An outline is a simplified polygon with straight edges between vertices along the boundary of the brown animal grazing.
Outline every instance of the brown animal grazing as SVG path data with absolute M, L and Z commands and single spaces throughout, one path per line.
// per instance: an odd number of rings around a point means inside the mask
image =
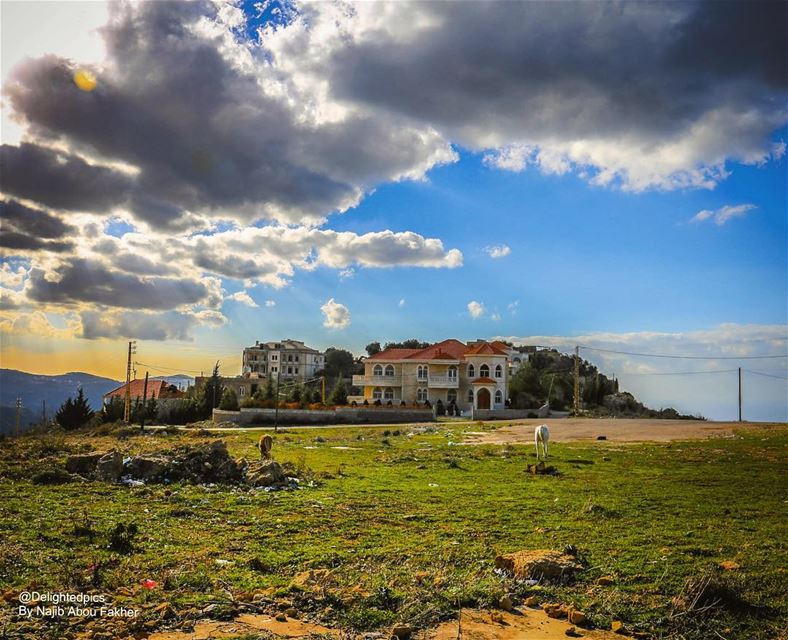
M 260 437 L 258 445 L 262 459 L 271 459 L 271 452 L 273 444 L 273 438 L 269 435 L 264 435 Z

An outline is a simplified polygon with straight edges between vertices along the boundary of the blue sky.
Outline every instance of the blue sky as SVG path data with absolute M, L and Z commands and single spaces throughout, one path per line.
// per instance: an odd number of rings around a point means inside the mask
M 258 340 L 294 337 L 319 348 L 341 346 L 359 354 L 370 341 L 494 338 L 570 349 L 576 343 L 608 349 L 671 355 L 747 357 L 785 354 L 788 340 L 788 184 L 784 143 L 788 137 L 788 52 L 784 34 L 786 3 L 762 3 L 756 16 L 744 3 L 642 2 L 538 3 L 351 2 L 347 4 L 290 2 L 238 3 L 138 3 L 113 13 L 105 2 L 10 3 L 2 9 L 2 234 L 0 238 L 0 354 L 4 366 L 51 374 L 76 369 L 122 378 L 126 340 L 138 340 L 139 361 L 189 373 L 207 369 L 219 358 L 228 374 L 240 369 L 241 348 Z M 670 360 L 585 351 L 586 356 L 648 403 L 721 418 L 733 418 L 730 369 L 742 366 L 777 378 L 747 373 L 748 417 L 788 419 L 787 360 Z

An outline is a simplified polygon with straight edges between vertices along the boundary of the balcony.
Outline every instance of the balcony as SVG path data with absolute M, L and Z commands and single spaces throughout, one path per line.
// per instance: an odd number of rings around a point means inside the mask
M 459 378 L 456 376 L 436 376 L 430 375 L 428 379 L 428 385 L 430 388 L 453 389 L 457 389 L 459 386 Z
M 352 385 L 360 387 L 367 386 L 379 386 L 377 387 L 392 386 L 399 387 L 402 383 L 402 379 L 400 375 L 388 376 L 379 376 L 353 375 L 352 380 Z

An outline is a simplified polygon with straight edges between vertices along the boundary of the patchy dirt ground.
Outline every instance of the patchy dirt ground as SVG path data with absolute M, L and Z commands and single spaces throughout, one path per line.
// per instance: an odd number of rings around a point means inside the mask
M 745 430 L 773 430 L 788 429 L 788 423 L 753 423 L 636 419 L 547 418 L 515 421 L 490 432 L 472 432 L 466 434 L 465 444 L 533 444 L 534 426 L 538 424 L 548 424 L 550 431 L 550 440 L 556 442 L 567 442 L 595 440 L 600 436 L 605 436 L 607 441 L 618 442 L 668 442 L 676 440 L 695 440 L 713 437 L 733 437 L 734 431 Z
M 223 638 L 233 638 L 266 631 L 278 638 L 305 638 L 319 635 L 323 637 L 336 638 L 340 636 L 340 632 L 323 626 L 294 619 L 280 621 L 271 616 L 254 614 L 244 614 L 234 620 L 225 622 L 213 621 L 198 622 L 192 631 L 179 631 L 152 633 L 147 640 L 203 640 Z
M 485 640 L 565 640 L 569 637 L 581 637 L 593 640 L 612 640 L 623 636 L 607 631 L 592 630 L 576 627 L 578 633 L 574 636 L 570 636 L 566 633 L 572 626 L 565 620 L 550 618 L 542 609 L 524 608 L 512 612 L 494 611 L 496 612 L 462 609 L 460 621 L 449 621 L 439 626 L 436 630 L 429 632 L 423 637 L 428 640 Z
M 542 610 L 537 608 L 521 608 L 511 612 L 462 609 L 459 620 L 447 621 L 436 628 L 415 635 L 420 640 L 455 640 L 461 636 L 464 640 L 519 640 L 525 638 L 532 640 L 564 640 L 568 637 L 583 637 L 592 640 L 611 640 L 622 637 L 608 631 L 578 628 L 575 636 L 569 636 L 566 631 L 574 626 L 563 620 L 551 618 Z M 341 631 L 298 620 L 277 621 L 273 616 L 246 614 L 227 622 L 205 621 L 197 623 L 192 631 L 176 631 L 155 633 L 149 636 L 149 640 L 204 640 L 235 637 L 267 631 L 276 637 L 287 638 L 306 638 L 318 635 L 328 638 L 342 638 Z

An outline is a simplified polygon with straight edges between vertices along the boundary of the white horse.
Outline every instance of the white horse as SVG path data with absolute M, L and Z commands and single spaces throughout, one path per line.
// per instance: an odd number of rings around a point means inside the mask
M 543 424 L 536 427 L 534 433 L 534 439 L 536 450 L 537 459 L 539 459 L 539 445 L 541 441 L 544 459 L 547 459 L 548 453 L 548 445 L 550 433 L 547 424 Z

